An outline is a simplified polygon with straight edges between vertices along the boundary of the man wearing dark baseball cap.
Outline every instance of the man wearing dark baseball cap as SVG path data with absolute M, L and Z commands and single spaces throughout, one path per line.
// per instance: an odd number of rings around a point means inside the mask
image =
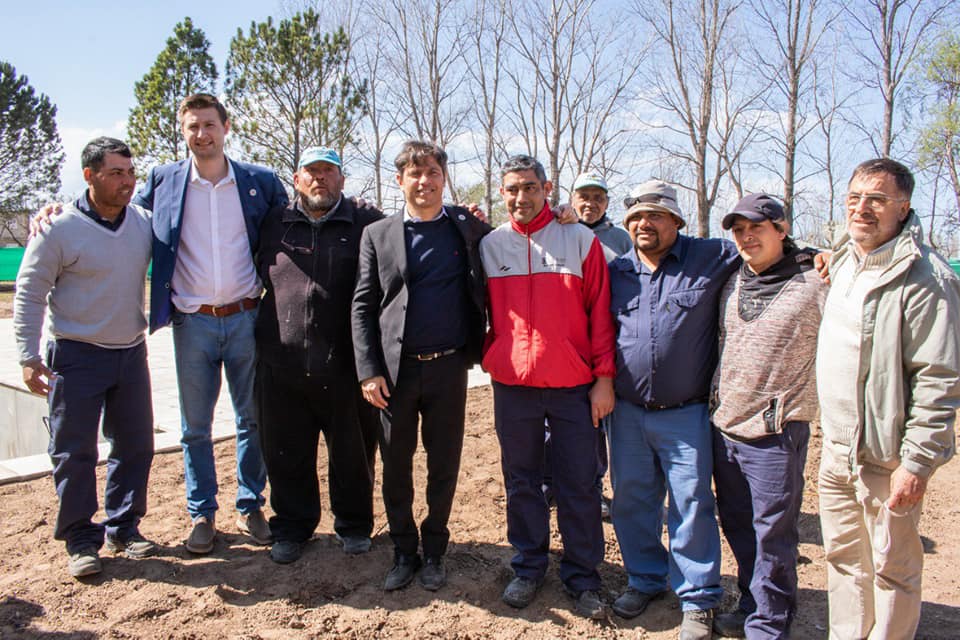
M 719 532 L 714 515 L 714 498 L 711 486 L 712 464 L 712 437 L 706 403 L 717 356 L 717 313 L 720 290 L 741 261 L 731 241 L 690 237 L 679 233 L 685 223 L 674 186 L 655 178 L 637 186 L 623 202 L 627 210 L 624 222 L 635 249 L 610 262 L 611 308 L 619 326 L 616 345 L 618 367 L 615 382 L 617 398 L 609 428 L 611 472 L 614 486 L 612 517 L 628 578 L 628 587 L 611 606 L 620 617 L 632 618 L 642 613 L 650 601 L 666 592 L 668 582 L 679 598 L 683 613 L 680 640 L 710 639 L 715 611 L 721 602 Z M 669 491 L 668 522 L 670 553 L 661 544 L 663 501 Z
M 714 631 L 724 637 L 787 637 L 796 608 L 798 521 L 802 500 L 810 421 L 817 415 L 815 364 L 818 331 L 828 287 L 815 270 L 812 251 L 797 248 L 790 238 L 781 202 L 763 193 L 744 196 L 722 220 L 722 228 L 730 230 L 744 263 L 725 285 L 720 295 L 719 364 L 714 375 L 710 396 L 716 494 L 721 526 L 737 561 L 740 598 L 738 610 L 716 616 Z

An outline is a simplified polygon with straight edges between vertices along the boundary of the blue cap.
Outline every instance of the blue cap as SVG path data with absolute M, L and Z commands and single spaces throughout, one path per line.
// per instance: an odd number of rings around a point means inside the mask
M 324 162 L 332 164 L 342 169 L 342 163 L 340 158 L 336 151 L 327 147 L 310 147 L 302 152 L 300 158 L 298 165 L 298 169 L 316 162 Z

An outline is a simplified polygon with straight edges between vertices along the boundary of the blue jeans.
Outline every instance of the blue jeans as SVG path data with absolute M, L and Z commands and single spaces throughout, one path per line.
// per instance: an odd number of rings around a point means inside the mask
M 197 313 L 188 314 L 175 311 L 172 322 L 177 376 L 181 413 L 182 447 L 184 454 L 185 478 L 188 512 L 194 520 L 202 515 L 212 519 L 218 507 L 216 497 L 218 490 L 211 433 L 215 405 L 221 389 L 221 365 L 225 373 L 236 417 L 237 489 L 236 509 L 243 515 L 258 511 L 264 503 L 262 493 L 266 483 L 266 472 L 261 451 L 254 404 L 255 354 L 254 327 L 258 310 L 254 309 L 219 318 Z
M 797 583 L 797 552 L 799 540 L 798 520 L 801 509 L 804 483 L 804 469 L 810 432 L 808 422 L 787 422 L 781 432 L 747 442 L 725 438 L 719 430 L 714 430 L 714 475 L 721 526 L 737 561 L 740 596 L 739 608 L 747 615 L 745 629 L 751 639 L 789 637 L 789 628 L 796 609 Z
M 674 409 L 650 411 L 618 397 L 609 425 L 611 476 L 614 493 L 611 514 L 628 577 L 628 585 L 644 594 L 667 590 L 667 580 L 681 601 L 683 611 L 718 607 L 723 593 L 720 583 L 720 538 L 714 511 L 715 501 L 711 490 L 712 458 L 711 432 L 706 403 L 698 403 Z M 670 542 L 669 555 L 661 542 L 663 500 L 669 494 L 667 524 Z

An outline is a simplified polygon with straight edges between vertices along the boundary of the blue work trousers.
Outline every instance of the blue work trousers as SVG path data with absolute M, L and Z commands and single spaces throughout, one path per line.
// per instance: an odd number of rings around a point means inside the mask
M 705 403 L 696 403 L 672 409 L 650 410 L 618 397 L 609 427 L 613 497 L 611 514 L 630 586 L 643 593 L 655 593 L 666 590 L 669 584 L 680 599 L 683 610 L 711 609 L 719 605 L 722 595 L 720 583 L 720 539 L 714 510 L 715 502 L 711 488 L 712 460 L 711 430 Z M 670 548 L 668 553 L 661 541 L 664 497 L 669 495 L 667 522 Z
M 592 422 L 588 385 L 566 388 L 537 388 L 493 383 L 495 423 L 501 449 L 501 460 L 507 496 L 507 536 L 516 553 L 511 562 L 516 576 L 537 580 L 544 578 L 548 564 L 549 536 L 549 509 L 542 490 L 544 465 L 544 419 L 550 421 L 551 439 L 549 467 L 553 473 L 553 490 L 556 501 L 558 525 L 564 549 L 560 567 L 560 577 L 565 586 L 574 593 L 600 589 L 601 583 L 597 567 L 605 555 L 600 506 L 600 491 L 597 485 L 597 432 Z
M 48 346 L 47 365 L 54 372 L 48 397 L 51 435 L 49 448 L 59 505 L 54 534 L 55 539 L 65 541 L 68 552 L 72 554 L 86 547 L 101 548 L 105 534 L 123 541 L 138 533 L 138 526 L 147 509 L 147 484 L 154 451 L 151 390 L 145 343 L 122 349 L 108 349 L 82 342 L 61 339 L 53 341 Z M 94 523 L 92 519 L 98 508 L 95 468 L 98 460 L 98 436 L 102 414 L 103 435 L 110 444 L 107 465 L 104 505 L 107 518 L 103 523 Z
M 787 422 L 781 433 L 749 441 L 739 441 L 725 437 L 714 428 L 714 474 L 721 527 L 737 561 L 741 611 L 747 614 L 745 630 L 749 639 L 786 638 L 795 612 L 797 593 L 797 551 L 799 539 L 798 520 L 802 503 L 804 480 L 803 475 L 810 432 L 808 422 Z

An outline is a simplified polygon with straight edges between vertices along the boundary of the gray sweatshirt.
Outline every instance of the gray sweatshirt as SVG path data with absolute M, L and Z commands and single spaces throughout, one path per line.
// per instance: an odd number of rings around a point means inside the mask
M 71 204 L 66 206 L 63 213 L 53 219 L 49 228 L 31 240 L 25 252 L 17 278 L 14 305 L 14 328 L 21 365 L 40 360 L 40 340 L 45 308 L 50 308 L 48 333 L 53 337 L 84 342 L 107 348 L 126 348 L 143 342 L 147 322 L 144 312 L 145 276 L 151 256 L 152 232 L 150 213 L 136 205 L 128 205 L 121 225 L 115 232 L 98 224 Z

